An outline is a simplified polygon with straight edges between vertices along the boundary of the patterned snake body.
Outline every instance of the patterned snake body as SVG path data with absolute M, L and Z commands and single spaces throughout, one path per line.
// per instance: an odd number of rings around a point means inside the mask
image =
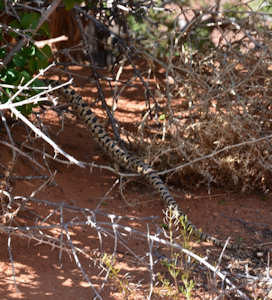
M 111 137 L 107 132 L 97 116 L 91 109 L 89 105 L 84 101 L 80 95 L 75 92 L 72 88 L 66 86 L 56 90 L 57 94 L 69 101 L 73 108 L 73 109 L 84 122 L 90 130 L 94 139 L 100 146 L 111 158 L 115 162 L 127 170 L 141 174 L 151 185 L 154 189 L 158 191 L 167 208 L 175 218 L 186 217 L 186 222 L 187 230 L 192 230 L 199 239 L 203 241 L 211 241 L 215 246 L 224 247 L 224 242 L 208 234 L 203 232 L 188 220 L 186 214 L 181 210 L 164 183 L 155 170 L 136 156 L 129 153 L 119 145 L 119 143 Z M 51 86 L 57 86 L 61 83 L 57 81 L 50 81 L 49 82 Z M 227 248 L 236 249 L 235 244 L 230 244 Z

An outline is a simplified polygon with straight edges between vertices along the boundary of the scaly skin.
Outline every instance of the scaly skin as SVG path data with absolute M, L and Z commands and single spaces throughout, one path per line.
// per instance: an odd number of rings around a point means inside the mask
M 66 100 L 68 100 L 77 114 L 85 123 L 90 130 L 94 139 L 100 146 L 111 158 L 116 163 L 128 170 L 142 175 L 159 193 L 167 208 L 175 218 L 186 217 L 187 230 L 192 230 L 199 239 L 203 241 L 207 241 L 212 242 L 215 246 L 224 247 L 224 242 L 202 231 L 189 221 L 185 213 L 181 210 L 164 183 L 157 173 L 152 167 L 142 161 L 136 156 L 129 153 L 120 146 L 118 142 L 111 138 L 95 113 L 91 109 L 88 104 L 84 101 L 80 95 L 75 92 L 72 88 L 66 86 L 56 90 L 57 94 Z M 49 84 L 52 86 L 57 86 L 61 83 L 57 81 L 51 81 L 50 79 Z M 236 249 L 239 247 L 233 244 L 229 244 L 227 248 Z

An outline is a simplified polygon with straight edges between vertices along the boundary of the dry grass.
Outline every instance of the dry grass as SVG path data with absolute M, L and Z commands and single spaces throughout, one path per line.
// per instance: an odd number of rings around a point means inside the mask
M 156 89 L 155 94 L 160 95 L 161 103 L 161 111 L 157 112 L 165 118 L 164 122 L 159 122 L 161 126 L 155 130 L 151 120 L 149 128 L 145 127 L 148 136 L 156 134 L 152 149 L 156 162 L 161 161 L 161 169 L 171 168 L 178 173 L 181 182 L 190 188 L 201 184 L 231 187 L 244 191 L 257 190 L 269 192 L 271 188 L 272 155 L 271 138 L 271 33 L 270 28 L 271 24 L 263 14 L 250 11 L 243 14 L 236 13 L 234 8 L 231 14 L 233 18 L 229 17 L 230 13 L 220 13 L 213 8 L 202 11 L 193 12 L 182 8 L 178 20 L 192 13 L 184 30 L 174 27 L 176 33 L 173 38 L 173 30 L 162 33 L 156 33 L 161 40 L 168 39 L 169 43 L 165 50 L 166 56 L 162 59 L 153 56 L 142 49 L 138 52 L 145 53 L 151 77 L 156 83 Z M 240 5 L 240 9 L 246 10 L 245 6 Z
M 267 14 L 252 11 L 250 6 L 241 4 L 238 0 L 239 6 L 225 12 L 216 7 L 200 10 L 174 6 L 169 18 L 169 12 L 163 11 L 153 23 L 146 20 L 146 27 L 139 34 L 133 33 L 128 40 L 119 39 L 117 43 L 125 59 L 112 70 L 111 78 L 103 76 L 91 58 L 88 62 L 97 88 L 97 98 L 105 105 L 105 93 L 111 92 L 116 104 L 119 96 L 134 84 L 140 84 L 145 92 L 147 107 L 146 113 L 139 123 L 141 129 L 139 135 L 132 135 L 142 150 L 138 151 L 146 154 L 145 159 L 162 170 L 160 174 L 171 178 L 172 174 L 178 174 L 178 180 L 186 187 L 206 186 L 217 185 L 244 191 L 257 190 L 270 193 L 272 168 L 271 125 L 271 25 Z M 264 287 L 261 295 L 267 296 L 271 285 L 271 277 L 269 273 L 270 259 L 269 253 L 267 259 L 254 275 L 248 275 L 248 265 L 244 266 L 238 263 L 238 270 L 235 274 L 228 272 L 229 280 L 211 264 L 180 246 L 178 238 L 170 238 L 168 233 L 162 228 L 155 234 L 150 233 L 148 229 L 138 230 L 126 224 L 135 219 L 101 212 L 101 221 L 99 211 L 32 198 L 54 180 L 55 173 L 49 171 L 44 148 L 43 161 L 51 176 L 46 177 L 43 184 L 28 196 L 13 196 L 9 189 L 9 181 L 16 159 L 11 160 L 9 167 L 1 166 L 5 171 L 4 180 L 0 187 L 1 192 L 2 219 L 0 231 L 7 235 L 10 242 L 11 236 L 28 238 L 59 249 L 60 262 L 63 250 L 73 258 L 81 274 L 97 296 L 102 299 L 94 287 L 87 272 L 82 266 L 80 257 L 93 262 L 93 256 L 84 251 L 85 236 L 81 246 L 77 247 L 73 236 L 77 236 L 83 228 L 87 228 L 101 237 L 106 233 L 116 243 L 110 252 L 113 258 L 117 253 L 117 241 L 121 241 L 123 247 L 133 253 L 134 262 L 143 261 L 150 278 L 148 292 L 150 299 L 156 282 L 153 262 L 156 257 L 152 251 L 153 243 L 166 247 L 172 251 L 166 261 L 169 272 L 184 270 L 184 264 L 176 265 L 174 250 L 184 253 L 204 265 L 205 269 L 197 267 L 198 274 L 203 275 L 204 279 L 198 286 L 205 286 L 206 281 L 215 289 L 214 297 L 237 297 L 249 299 L 243 292 L 251 293 L 261 281 Z M 100 261 L 96 271 L 105 270 L 104 283 L 113 277 L 119 284 L 123 294 L 127 294 L 126 277 L 121 282 L 113 259 L 104 256 L 104 260 Z M 17 222 L 18 211 L 28 205 L 37 209 L 43 207 L 47 210 L 29 226 Z M 65 63 L 61 64 L 63 73 L 73 75 L 67 65 L 67 59 L 72 58 L 72 64 L 76 65 L 76 59 L 72 57 L 73 47 L 78 51 L 87 50 L 86 37 L 81 29 L 82 40 L 68 49 L 62 49 L 61 57 L 67 55 Z M 144 240 L 149 249 L 140 255 L 128 244 L 131 236 L 140 241 Z M 169 291 L 173 292 L 173 281 L 178 292 L 179 286 L 185 287 L 191 277 L 186 275 L 179 281 L 172 275 Z M 125 81 L 118 81 L 122 68 L 129 66 L 132 71 L 133 76 Z M 13 153 L 19 152 L 11 136 L 7 123 L 2 115 Z M 72 162 L 94 168 L 100 166 L 77 161 L 66 153 L 61 153 Z M 118 138 L 119 132 L 114 120 L 108 112 L 115 136 Z M 14 261 L 9 241 L 8 248 L 10 263 Z M 80 19 L 79 9 L 77 23 L 79 28 L 85 24 Z M 103 88 L 106 84 L 112 88 L 105 92 Z M 209 271 L 217 279 L 209 280 Z M 70 235 L 70 228 L 78 232 L 74 235 Z M 30 156 L 26 156 L 32 163 L 37 162 Z M 146 224 L 146 220 L 139 218 L 139 223 Z M 167 286 L 167 282 L 162 282 L 163 289 Z M 233 290 L 227 292 L 225 285 Z M 53 145 L 55 152 L 61 152 Z M 232 261 L 231 270 L 236 267 Z M 124 221 L 125 226 L 120 224 L 120 220 Z M 46 156 L 56 160 L 55 156 Z M 189 265 L 190 273 L 194 269 Z M 148 119 L 148 112 L 153 117 Z M 244 291 L 238 290 L 241 285 Z M 222 262 L 218 258 L 218 266 Z M 16 287 L 15 275 L 13 279 Z

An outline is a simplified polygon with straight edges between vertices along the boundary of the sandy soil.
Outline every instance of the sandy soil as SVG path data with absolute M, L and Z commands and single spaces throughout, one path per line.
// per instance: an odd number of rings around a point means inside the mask
M 61 260 L 59 249 L 27 239 L 12 235 L 10 248 L 8 246 L 8 235 L 1 233 L 0 238 L 1 242 L 0 255 L 0 299 L 55 299 L 78 300 L 92 299 L 95 294 L 83 277 L 75 261 L 72 253 L 62 252 Z M 112 172 L 96 168 L 80 168 L 76 166 L 68 166 L 48 159 L 48 167 L 52 172 L 56 169 L 56 175 L 51 183 L 35 194 L 37 200 L 47 200 L 60 205 L 62 203 L 92 210 L 98 208 L 104 212 L 126 217 L 136 217 L 140 219 L 129 220 L 121 218 L 120 224 L 128 225 L 142 232 L 146 232 L 148 223 L 151 231 L 161 227 L 163 204 L 152 188 L 139 179 L 125 186 L 124 191 L 125 199 L 121 198 L 119 184 L 110 192 L 117 178 Z M 240 241 L 249 246 L 258 243 L 272 241 L 272 197 L 259 194 L 239 194 L 223 189 L 211 190 L 209 195 L 205 189 L 196 191 L 183 190 L 182 186 L 170 186 L 171 192 L 192 221 L 206 232 L 223 239 L 231 236 L 234 241 Z M 132 234 L 122 238 L 127 245 L 127 249 L 119 243 L 116 252 L 116 261 L 115 268 L 119 270 L 119 274 L 104 282 L 104 287 L 99 293 L 103 299 L 146 299 L 150 286 L 150 274 L 146 264 L 139 261 L 142 257 L 147 263 L 148 242 L 146 238 Z M 109 161 L 91 139 L 87 129 L 70 114 L 65 120 L 65 127 L 60 133 L 61 124 L 57 115 L 51 111 L 41 116 L 51 137 L 63 149 L 80 160 L 108 166 Z M 101 287 L 106 273 L 99 264 L 104 252 L 113 253 L 114 239 L 109 234 L 100 236 L 103 242 L 101 250 L 97 231 L 87 226 L 73 226 L 68 230 L 74 246 L 83 249 L 86 255 L 79 255 L 82 267 L 98 291 Z M 48 220 L 43 220 L 43 224 L 54 224 L 76 220 L 86 221 L 87 214 L 63 207 L 64 220 L 60 220 L 60 210 L 40 203 L 36 204 L 32 202 L 25 211 L 19 214 L 11 224 L 27 224 L 32 225 L 48 215 Z M 144 106 L 140 90 L 135 98 L 135 91 L 130 91 L 134 95 L 132 103 L 130 94 L 124 95 L 119 103 L 118 119 L 129 126 L 134 127 L 131 122 L 139 117 Z M 45 181 L 34 180 L 12 180 L 12 194 L 28 196 Z M 19 157 L 16 163 L 14 175 L 24 176 L 29 175 L 48 174 L 48 170 L 40 171 L 27 159 Z M 78 92 L 91 102 L 95 93 L 94 88 L 85 85 L 84 81 L 74 83 Z M 213 299 L 212 288 L 196 285 L 195 299 Z M 11 133 L 18 144 L 26 138 L 28 132 L 17 125 L 13 125 Z M 207 243 L 192 243 L 192 250 L 198 253 L 204 253 L 215 248 Z M 1 162 L 4 166 L 10 157 L 10 150 L 0 144 L 1 149 L 0 156 Z M 154 290 L 153 299 L 174 299 L 167 296 L 164 289 L 159 287 Z M 44 145 L 41 141 L 35 140 L 32 146 L 42 150 Z M 109 223 L 109 218 L 97 213 L 97 220 Z M 60 238 L 60 230 L 53 228 L 50 234 Z M 156 246 L 155 250 L 161 254 L 167 254 L 165 248 Z M 155 267 L 156 271 L 167 272 L 158 263 Z M 6 139 L 5 131 L 1 129 L 1 140 Z M 209 277 L 207 270 L 202 269 L 203 277 Z M 152 220 L 142 219 L 150 216 L 159 217 Z M 40 155 L 35 155 L 36 160 L 42 161 Z M 13 266 L 10 257 L 8 249 L 11 249 Z M 13 271 L 15 275 L 17 289 L 14 283 Z M 217 250 L 213 254 L 216 262 Z M 176 299 L 185 299 L 181 295 Z M 51 154 L 50 147 L 45 146 Z M 101 110 L 96 111 L 101 115 Z

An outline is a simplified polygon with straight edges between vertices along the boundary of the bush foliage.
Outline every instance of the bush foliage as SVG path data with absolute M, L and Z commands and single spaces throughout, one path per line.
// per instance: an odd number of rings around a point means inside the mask
M 105 56 L 117 52 L 120 57 L 115 57 L 116 64 L 111 70 L 112 79 L 117 78 L 118 66 L 133 67 L 135 78 L 139 78 L 145 91 L 147 110 L 154 104 L 155 110 L 149 112 L 152 118 L 145 118 L 140 122 L 141 134 L 134 139 L 142 153 L 151 153 L 148 160 L 171 178 L 173 173 L 178 173 L 179 180 L 187 187 L 203 185 L 214 186 L 235 187 L 243 191 L 257 189 L 268 192 L 271 188 L 271 106 L 270 102 L 271 92 L 271 52 L 270 41 L 271 23 L 270 16 L 271 4 L 268 0 L 262 7 L 255 1 L 244 4 L 239 1 L 217 6 L 193 9 L 188 1 L 165 4 L 160 0 L 144 6 L 137 2 L 125 4 L 117 2 L 63 0 L 62 5 L 70 12 L 64 15 L 61 9 L 54 18 L 66 18 L 67 29 L 62 23 L 52 29 L 49 24 L 54 23 L 54 19 L 45 20 L 36 31 L 43 14 L 13 3 L 17 15 L 6 15 L 7 8 L 4 1 L 0 2 L 3 15 L 1 34 L 0 58 L 3 62 L 0 73 L 2 83 L 10 86 L 2 88 L 1 103 L 6 102 L 14 92 L 13 86 L 22 85 L 41 69 L 46 67 L 52 59 L 52 51 L 48 44 L 38 49 L 35 41 L 65 34 L 74 42 L 55 45 L 55 58 L 63 70 L 70 64 L 88 65 L 95 78 L 101 102 L 103 97 L 101 82 L 108 82 L 88 58 L 86 26 L 91 22 L 96 26 L 99 54 L 101 49 L 105 49 Z M 36 93 L 34 88 L 16 97 L 15 101 L 19 101 Z M 126 81 L 118 92 L 111 90 L 116 100 L 129 85 Z M 32 104 L 20 108 L 25 115 L 32 111 Z M 48 2 L 36 6 L 37 10 L 48 9 Z M 31 86 L 43 85 L 41 81 L 35 80 Z M 110 50 L 106 44 L 107 37 L 111 37 Z M 78 60 L 74 53 L 80 53 Z M 23 39 L 22 46 L 16 49 Z

